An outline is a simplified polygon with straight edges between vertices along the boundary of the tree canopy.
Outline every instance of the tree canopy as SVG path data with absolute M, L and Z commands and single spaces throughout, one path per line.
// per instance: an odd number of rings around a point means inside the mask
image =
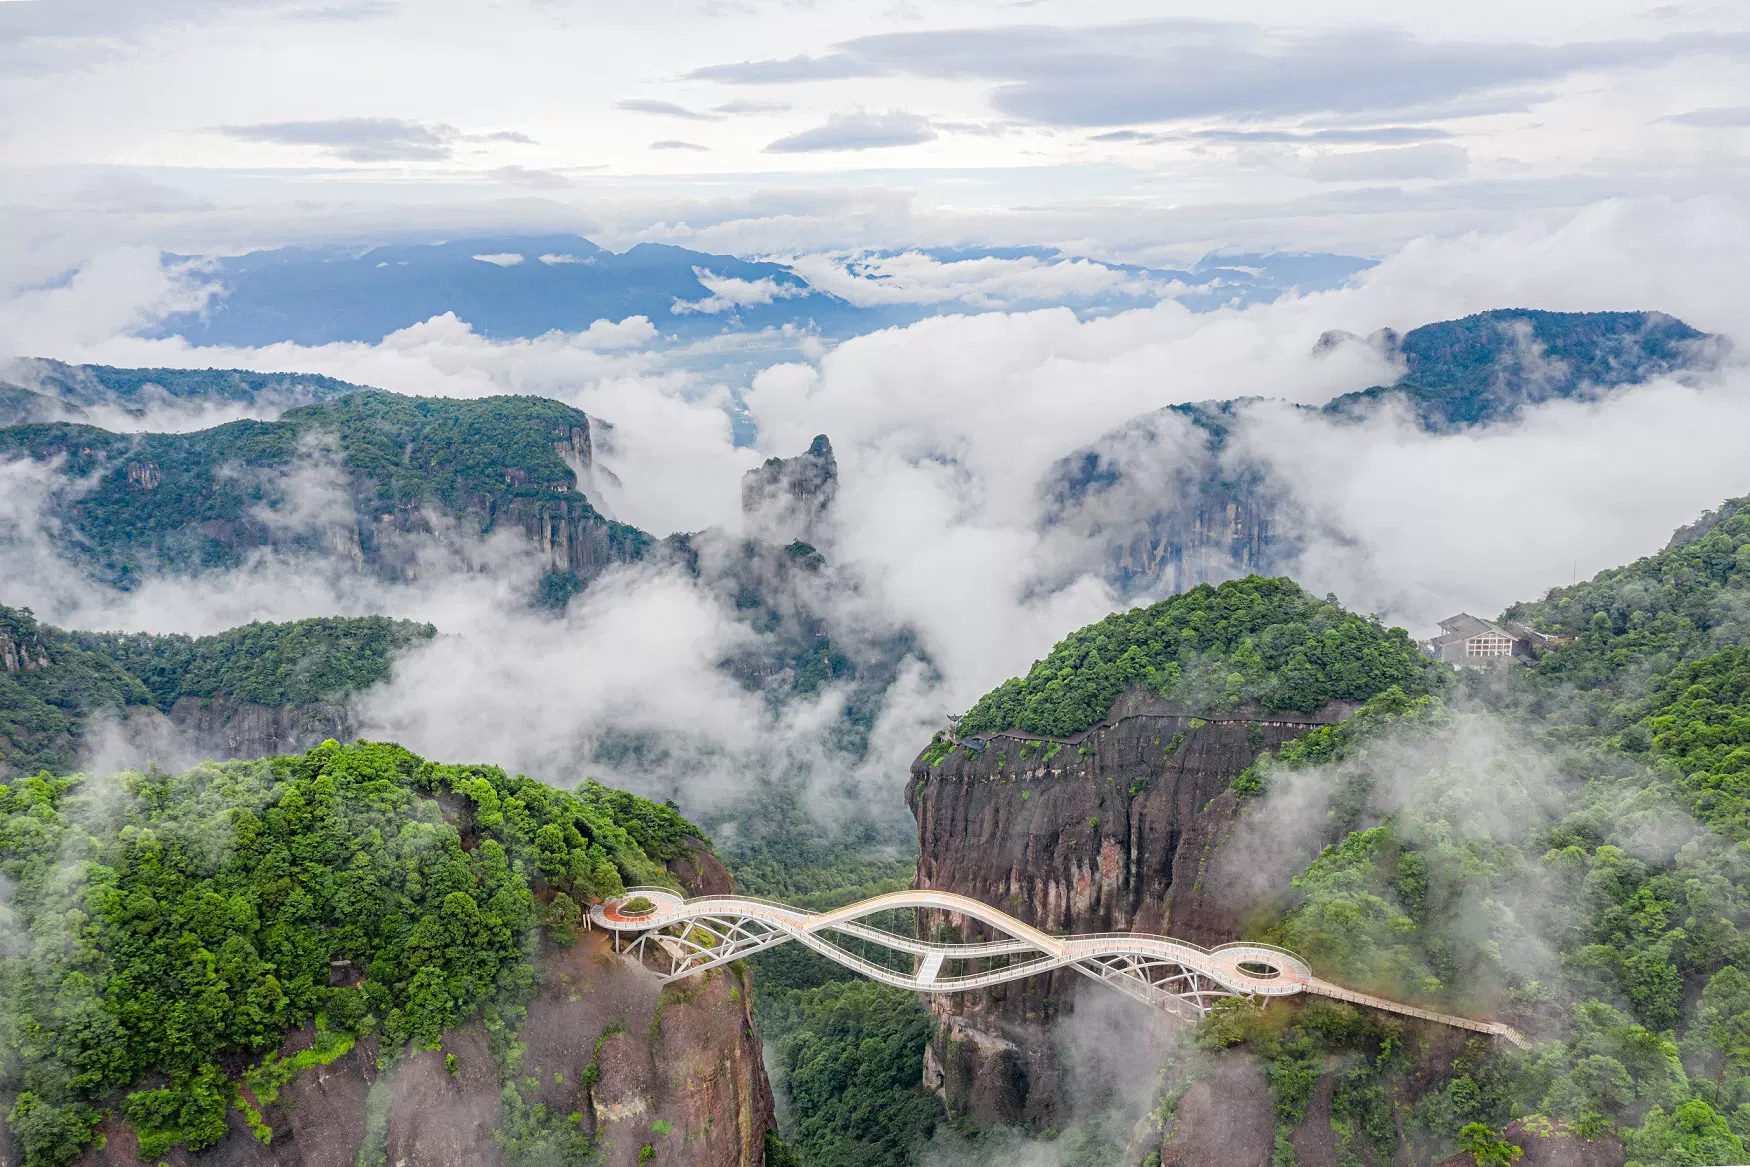
M 1435 688 L 1441 668 L 1423 655 L 1404 631 L 1345 611 L 1334 601 L 1314 598 L 1289 579 L 1252 576 L 1214 586 L 1205 584 L 1161 602 L 1109 616 L 1064 638 L 1022 678 L 1012 678 L 979 700 L 959 722 L 962 733 L 980 733 L 1014 729 L 1049 735 L 1070 735 L 1100 723 L 1126 687 L 1143 684 L 1161 696 L 1200 711 L 1228 708 L 1253 700 L 1267 710 L 1316 711 L 1334 700 L 1362 701 L 1395 686 L 1413 697 Z
M 4 1088 L 17 1099 L 9 1120 L 30 1167 L 62 1163 L 90 1138 L 102 1105 L 118 1105 L 155 1156 L 180 1143 L 195 1151 L 220 1138 L 235 1085 L 225 1067 L 231 1055 L 260 1055 L 278 1048 L 286 1030 L 317 1021 L 333 1034 L 378 1033 L 386 1045 L 435 1043 L 443 1030 L 486 1009 L 488 1028 L 505 1025 L 499 1005 L 518 1002 L 532 983 L 539 888 L 575 904 L 621 893 L 626 883 L 673 882 L 662 866 L 700 832 L 670 808 L 592 783 L 564 792 L 490 766 L 437 765 L 388 743 L 327 744 L 302 755 L 200 766 L 184 774 L 128 773 L 106 780 L 40 775 L 0 786 L 0 869 L 10 884 L 14 946 L 0 962 Z M 366 974 L 357 986 L 329 986 L 330 962 L 342 958 Z

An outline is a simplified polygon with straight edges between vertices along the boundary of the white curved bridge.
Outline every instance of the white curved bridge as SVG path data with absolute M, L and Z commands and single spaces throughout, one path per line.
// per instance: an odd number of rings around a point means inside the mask
M 665 888 L 640 887 L 590 909 L 591 924 L 614 932 L 616 945 L 642 956 L 654 944 L 670 963 L 665 982 L 683 978 L 792 940 L 874 980 L 915 992 L 940 993 L 979 989 L 1066 967 L 1189 1021 L 1201 1017 L 1221 997 L 1277 997 L 1311 993 L 1504 1038 L 1523 1048 L 1528 1043 L 1515 1029 L 1504 1024 L 1439 1013 L 1353 991 L 1315 978 L 1303 960 L 1284 949 L 1250 942 L 1224 944 L 1212 950 L 1162 936 L 1133 933 L 1051 936 L 977 900 L 951 893 L 922 890 L 897 891 L 818 914 L 751 897 L 715 896 L 685 899 Z M 986 942 L 940 943 L 900 936 L 862 922 L 869 917 L 897 909 L 935 910 L 978 921 L 1006 938 Z M 848 949 L 828 936 L 834 934 L 909 956 L 910 971 L 901 971 Z M 640 896 L 653 904 L 652 910 L 633 915 L 621 910 Z

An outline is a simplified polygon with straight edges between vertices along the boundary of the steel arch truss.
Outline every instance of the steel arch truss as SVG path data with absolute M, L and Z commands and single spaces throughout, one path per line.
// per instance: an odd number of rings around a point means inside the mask
M 942 993 L 978 990 L 1066 967 L 1182 1019 L 1197 1020 L 1223 997 L 1265 998 L 1311 993 L 1501 1037 L 1523 1047 L 1525 1039 L 1507 1024 L 1438 1013 L 1320 981 L 1296 954 L 1269 945 L 1240 942 L 1207 949 L 1165 936 L 1131 933 L 1055 937 L 970 897 L 921 889 L 891 893 L 819 914 L 749 897 L 716 896 L 686 899 L 664 888 L 633 888 L 622 897 L 590 908 L 590 924 L 610 930 L 616 950 L 666 964 L 665 983 L 701 973 L 792 940 L 869 978 L 913 992 Z M 997 939 L 967 942 L 936 942 L 895 934 L 868 922 L 882 913 L 905 909 L 940 913 L 990 929 Z M 845 945 L 848 939 L 866 947 L 862 953 Z M 878 949 L 884 960 L 872 959 L 866 948 Z
M 1212 1003 L 1223 997 L 1247 995 L 1225 988 L 1195 968 L 1188 968 L 1171 958 L 1155 957 L 1125 952 L 1089 957 L 1072 965 L 1077 972 L 1115 988 L 1138 1000 L 1193 1022 L 1205 1014 Z

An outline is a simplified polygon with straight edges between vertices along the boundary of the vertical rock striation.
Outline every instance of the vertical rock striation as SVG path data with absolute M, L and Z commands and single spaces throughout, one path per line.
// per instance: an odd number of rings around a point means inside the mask
M 1166 934 L 1208 946 L 1237 938 L 1248 905 L 1211 881 L 1208 860 L 1236 817 L 1236 802 L 1228 784 L 1257 757 L 1316 726 L 1340 721 L 1354 706 L 1336 702 L 1315 714 L 1267 712 L 1244 707 L 1204 719 L 1138 688 L 1122 696 L 1105 723 L 1070 738 L 1050 741 L 1010 731 L 968 740 L 931 765 L 927 752 L 914 763 L 906 798 L 918 825 L 918 886 L 976 897 L 1050 933 L 1137 931 Z M 1062 1067 L 1047 1034 L 1051 1024 L 1071 1012 L 1081 991 L 1102 991 L 1066 969 L 981 992 L 931 998 L 941 1026 L 925 1069 L 953 1112 L 981 1121 L 1062 1126 L 1066 1093 Z M 945 915 L 926 922 L 927 930 L 949 929 L 966 940 L 980 935 L 976 924 Z

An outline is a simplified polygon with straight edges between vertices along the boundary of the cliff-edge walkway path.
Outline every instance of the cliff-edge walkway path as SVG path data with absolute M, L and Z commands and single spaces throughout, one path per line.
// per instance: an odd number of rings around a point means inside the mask
M 1303 960 L 1283 948 L 1250 942 L 1227 943 L 1210 950 L 1168 937 L 1135 933 L 1052 936 L 972 898 L 940 891 L 910 890 L 888 893 L 819 914 L 752 897 L 714 896 L 684 899 L 667 888 L 640 887 L 590 909 L 590 924 L 613 932 L 616 946 L 641 956 L 654 944 L 670 965 L 664 981 L 680 979 L 792 940 L 870 978 L 903 989 L 927 993 L 957 992 L 983 988 L 1066 967 L 1189 1021 L 1199 1018 L 1221 997 L 1280 997 L 1309 993 L 1500 1037 L 1522 1048 L 1528 1043 L 1515 1028 L 1499 1023 L 1440 1013 L 1351 990 L 1316 978 Z M 977 921 L 1005 938 L 971 943 L 943 943 L 905 937 L 864 923 L 867 918 L 898 909 L 934 910 Z M 909 971 L 902 971 L 845 947 L 829 933 L 911 957 Z

